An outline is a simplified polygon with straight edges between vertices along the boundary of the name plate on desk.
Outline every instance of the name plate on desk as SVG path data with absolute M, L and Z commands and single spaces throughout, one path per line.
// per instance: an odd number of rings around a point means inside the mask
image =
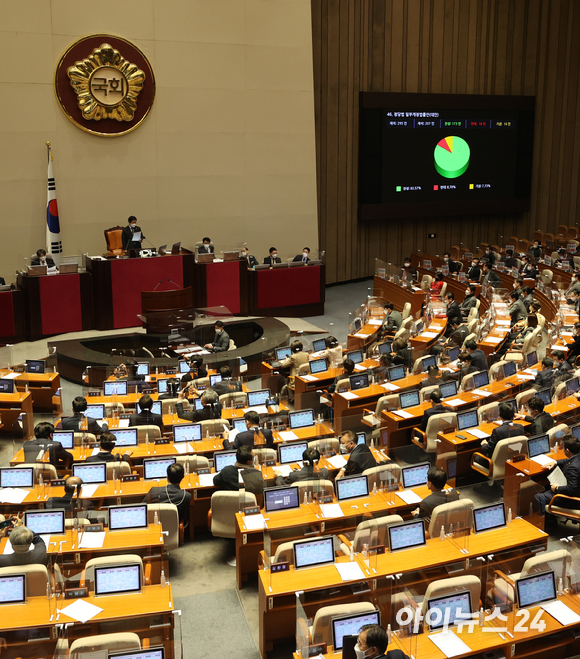
M 141 479 L 140 478 L 138 474 L 131 474 L 127 475 L 122 475 L 121 478 L 121 482 L 137 482 Z
M 528 457 L 524 454 L 519 454 L 515 455 L 511 458 L 513 463 L 516 463 L 524 460 Z
M 118 417 L 121 419 L 129 419 L 131 418 L 131 414 L 122 414 Z
M 272 562 L 270 568 L 272 573 L 282 572 L 285 571 L 289 571 L 289 562 L 287 561 L 280 561 L 278 562 Z
M 327 650 L 327 643 L 321 643 L 316 645 L 310 645 L 308 648 L 308 657 L 314 657 L 326 654 Z
M 258 514 L 261 512 L 259 506 L 252 506 L 244 508 L 244 513 L 246 516 L 251 515 Z
M 375 546 L 371 546 L 369 549 L 370 553 L 383 554 L 385 553 L 385 546 L 383 545 L 379 545 Z
M 272 467 L 276 465 L 276 460 L 274 459 L 269 459 L 271 460 L 266 460 L 266 466 L 272 466 Z
M 65 595 L 65 599 L 74 599 L 82 597 L 88 597 L 88 587 L 78 587 L 76 588 L 65 589 L 64 593 Z
M 328 503 L 332 503 L 333 501 L 333 496 L 329 494 L 325 493 L 315 493 L 315 498 L 319 501 L 317 502 L 325 504 Z
M 66 479 L 55 479 L 50 481 L 50 485 L 51 487 L 64 486 L 65 482 Z
M 209 468 L 199 468 L 197 471 L 198 475 L 209 474 L 211 473 Z
M 88 392 L 88 397 L 97 397 L 102 395 L 101 392 L 97 391 L 98 392 Z
M 104 531 L 104 527 L 103 523 L 93 523 L 95 524 L 90 524 L 85 526 L 84 529 L 85 532 L 102 532 Z
M 172 443 L 170 442 L 172 441 L 168 438 L 158 438 L 153 441 L 155 441 L 155 445 L 164 445 Z

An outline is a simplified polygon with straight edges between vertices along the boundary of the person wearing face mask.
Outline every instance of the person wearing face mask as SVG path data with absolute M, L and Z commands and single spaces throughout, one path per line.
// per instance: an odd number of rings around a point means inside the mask
M 466 288 L 465 293 L 465 297 L 463 301 L 460 305 L 461 316 L 466 319 L 469 314 L 471 309 L 477 305 L 477 299 L 475 295 L 476 289 L 476 284 L 469 284 Z
M 264 258 L 264 265 L 270 265 L 271 268 L 275 263 L 281 263 L 281 260 L 279 256 L 278 258 L 277 252 L 277 248 L 273 247 L 272 246 L 269 250 L 269 257 Z
M 576 357 L 580 355 L 580 322 L 575 322 L 573 332 L 572 342 L 569 346 L 569 351 L 567 355 L 567 361 L 571 364 L 573 364 Z
M 417 270 L 411 265 L 411 261 L 410 257 L 405 257 L 402 268 L 400 274 L 401 281 L 407 282 L 409 283 L 416 282 L 418 275 Z
M 449 269 L 449 274 L 453 274 L 461 270 L 461 264 L 451 259 L 450 252 L 443 253 L 443 257 L 445 264 Z
M 487 261 L 483 261 L 483 284 L 489 285 L 495 287 L 501 285 L 501 278 L 499 274 L 494 270 L 493 270 L 491 265 Z
M 202 239 L 202 243 L 203 244 L 198 247 L 198 253 L 201 254 L 214 253 L 214 247 L 211 243 L 211 239 L 209 237 L 205 237 Z
M 310 261 L 310 251 L 311 251 L 309 247 L 304 247 L 303 250 L 302 254 L 298 254 L 293 258 L 293 262 L 298 262 L 302 261 L 305 265 Z
M 474 258 L 471 265 L 467 271 L 466 275 L 468 280 L 472 281 L 479 282 L 481 276 L 481 272 L 479 264 L 479 258 Z
M 240 257 L 247 259 L 248 269 L 253 269 L 257 265 L 259 265 L 259 263 L 255 256 L 254 256 L 249 253 L 249 249 L 247 245 L 244 245 L 241 250 Z
M 398 649 L 391 650 L 387 652 L 388 644 L 388 635 L 385 629 L 378 625 L 364 625 L 359 633 L 355 647 L 356 659 L 410 659 L 402 650 Z
M 486 260 L 493 266 L 495 262 L 496 258 L 495 251 L 494 253 L 493 248 L 491 245 L 487 245 L 485 250 L 485 254 L 484 259 Z
M 39 249 L 36 253 L 36 258 L 31 259 L 31 265 L 34 266 L 41 265 L 45 265 L 49 268 L 55 267 L 55 263 L 51 256 L 47 256 L 47 253 L 45 249 Z
M 503 261 L 506 268 L 510 268 L 517 267 L 517 261 L 516 257 L 514 257 L 512 248 L 508 250 L 506 250 L 505 257 L 501 260 Z
M 132 249 L 140 249 L 143 238 L 141 227 L 137 226 L 137 219 L 134 215 L 128 218 L 128 225 L 122 230 L 122 244 L 125 251 Z M 138 240 L 133 239 L 136 232 L 141 234 Z
M 204 349 L 210 350 L 214 352 L 218 352 L 227 351 L 229 347 L 230 338 L 228 334 L 225 330 L 223 321 L 217 320 L 214 325 L 215 333 L 214 339 L 212 343 L 205 344 Z
M 342 455 L 348 455 L 348 462 L 340 471 L 336 477 L 337 478 L 359 474 L 366 470 L 377 466 L 377 463 L 371 451 L 366 443 L 360 443 L 356 434 L 351 430 L 347 430 L 341 435 L 340 442 L 340 450 Z

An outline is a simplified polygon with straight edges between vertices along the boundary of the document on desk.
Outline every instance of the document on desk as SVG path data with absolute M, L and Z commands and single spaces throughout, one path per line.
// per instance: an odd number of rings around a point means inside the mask
M 384 321 L 378 318 L 373 318 L 368 321 L 369 326 L 370 325 L 375 326 L 382 326 L 383 322 Z
M 118 424 L 118 428 L 128 428 L 130 423 L 130 419 L 119 419 Z
M 499 344 L 502 340 L 503 342 L 504 337 L 489 337 L 489 336 L 484 340 L 488 343 L 493 344 Z
M 560 601 L 555 601 L 541 606 L 542 609 L 548 613 L 560 623 L 560 624 L 565 625 L 577 624 L 580 620 L 580 616 L 567 606 L 567 605 Z
M 547 477 L 551 485 L 555 485 L 558 487 L 562 487 L 567 485 L 567 480 L 565 476 L 561 470 L 559 466 L 556 466 Z
M 411 490 L 404 490 L 400 492 L 396 492 L 397 496 L 402 499 L 405 503 L 410 504 L 420 503 L 422 501 L 421 497 Z
M 486 391 L 488 390 L 478 389 L 474 389 L 471 393 L 479 396 L 486 397 L 492 395 L 492 392 Z
M 190 443 L 185 442 L 181 443 L 174 443 L 174 447 L 177 453 L 181 454 L 185 454 L 189 452 L 193 452 L 193 448 Z M 230 439 L 233 439 L 232 434 L 232 432 L 230 432 Z
M 346 392 L 344 392 L 341 394 L 345 399 L 350 400 L 356 399 L 360 397 L 355 393 L 348 391 Z
M 81 487 L 81 498 L 92 498 L 98 488 L 99 484 L 83 484 Z
M 307 374 L 305 375 L 301 375 L 300 377 L 304 380 L 311 382 L 312 381 L 317 381 L 318 379 L 318 378 L 312 375 Z
M 1 376 L 2 379 L 14 379 L 21 375 L 20 373 L 12 372 Z
M 332 518 L 345 517 L 341 507 L 337 502 L 332 504 L 320 504 L 321 511 L 324 518 Z
M 390 383 L 384 383 L 381 385 L 385 390 L 390 391 L 397 391 L 401 388 L 400 387 L 394 384 L 389 382 Z
M 366 367 L 360 364 L 355 364 L 354 369 L 358 371 L 365 371 L 367 370 Z
M 340 469 L 343 467 L 347 464 L 347 460 L 341 455 L 335 455 L 331 457 L 325 459 L 335 468 Z
M 0 503 L 14 503 L 18 504 L 22 503 L 29 493 L 29 490 L 18 488 L 10 488 L 6 488 L 0 489 Z
M 268 415 L 268 410 L 267 406 L 263 405 L 259 406 L 255 406 L 243 409 L 244 414 L 248 412 L 249 411 L 254 411 L 258 413 L 260 415 Z
M 467 433 L 476 437 L 480 439 L 485 439 L 491 436 L 491 434 L 480 430 L 477 428 L 471 428 L 468 430 L 466 430 Z
M 213 484 L 213 479 L 215 475 L 216 474 L 199 474 L 198 476 L 200 487 L 212 487 L 214 483 Z
M 420 337 L 425 338 L 434 338 L 438 336 L 439 334 L 438 332 L 426 331 L 428 332 L 423 332 L 420 336 Z
M 73 602 L 64 608 L 59 610 L 57 609 L 58 613 L 63 614 L 82 623 L 85 623 L 90 620 L 103 611 L 103 609 L 84 600 L 79 599 Z
M 335 563 L 335 566 L 339 573 L 343 582 L 348 581 L 361 581 L 365 579 L 365 576 L 359 565 L 355 562 L 348 562 L 346 563 Z
M 393 410 L 393 414 L 405 419 L 411 418 L 414 416 L 408 412 L 404 410 Z
M 106 533 L 105 531 L 101 532 L 83 532 L 81 541 L 79 544 L 79 549 L 89 549 L 102 548 L 104 544 Z
M 292 440 L 299 439 L 298 435 L 292 431 L 283 431 L 279 433 L 279 435 L 284 441 L 288 441 Z
M 554 464 L 554 459 L 544 454 L 540 454 L 529 459 L 533 461 L 541 466 L 545 466 L 550 464 Z
M 356 333 L 352 335 L 354 336 L 353 337 L 364 339 L 368 338 L 368 335 L 360 333 Z
M 291 465 L 287 464 L 289 465 L 281 465 L 273 468 L 273 470 L 275 474 L 280 476 L 287 477 L 291 473 L 292 469 Z
M 444 653 L 446 657 L 453 657 L 471 652 L 471 649 L 451 630 L 447 630 L 437 634 L 429 634 L 428 638 L 438 647 L 440 651 Z
M 259 513 L 254 515 L 245 515 L 243 519 L 246 530 L 259 530 L 265 528 L 265 520 L 262 514 Z
M 444 400 L 444 405 L 453 407 L 462 405 L 466 404 L 464 403 L 466 402 L 458 398 L 454 399 L 448 400 Z

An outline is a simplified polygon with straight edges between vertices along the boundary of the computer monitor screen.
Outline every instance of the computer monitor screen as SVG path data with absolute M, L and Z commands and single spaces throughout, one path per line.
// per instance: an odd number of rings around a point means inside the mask
M 536 350 L 531 352 L 527 353 L 526 358 L 526 364 L 528 368 L 532 367 L 538 363 L 538 358 Z
M 279 456 L 279 464 L 289 464 L 303 461 L 302 460 L 302 454 L 308 447 L 308 442 L 295 442 L 291 443 L 283 443 L 278 446 Z
M 379 344 L 379 354 L 390 354 L 392 351 L 392 342 L 386 342 Z
M 431 356 L 424 357 L 422 361 L 422 367 L 423 371 L 427 371 L 429 367 L 434 366 L 436 366 L 436 357 L 433 355 L 429 355 Z
M 137 370 L 136 374 L 139 375 L 146 376 L 150 374 L 150 366 L 148 362 L 139 362 L 137 365 Z
M 164 647 L 154 647 L 149 649 L 131 651 L 120 653 L 113 653 L 109 652 L 108 659 L 164 659 Z
M 189 373 L 190 369 L 190 364 L 186 361 L 182 360 L 178 362 L 179 369 L 179 373 L 182 374 Z
M 462 591 L 431 599 L 427 603 L 426 621 L 432 631 L 448 625 L 454 625 L 465 619 L 471 618 L 471 597 L 469 591 Z
M 427 474 L 430 467 L 430 463 L 424 463 L 408 467 L 402 469 L 402 481 L 404 489 L 425 485 L 427 482 Z
M 447 354 L 449 358 L 450 361 L 452 362 L 456 361 L 460 353 L 460 348 L 458 347 L 456 348 L 452 348 L 448 350 Z
M 74 445 L 74 431 L 58 431 L 56 429 L 53 433 L 53 440 L 58 442 L 66 449 L 73 449 Z
M 423 322 L 419 320 L 415 322 L 415 329 L 417 334 L 421 334 L 423 331 L 424 326 Z
M 348 358 L 352 360 L 355 364 L 361 363 L 363 360 L 363 355 L 361 350 L 357 350 L 346 353 L 344 356 L 345 359 Z
M 528 438 L 528 453 L 530 458 L 536 457 L 541 454 L 546 454 L 550 452 L 550 445 L 549 436 L 547 434 Z
M 191 442 L 202 441 L 202 427 L 200 423 L 195 424 L 175 425 L 173 427 L 173 441 L 176 443 Z
M 220 451 L 214 453 L 214 464 L 216 473 L 220 471 L 225 467 L 231 465 L 235 465 L 236 461 L 236 453 L 235 449 L 234 451 Z
M 475 532 L 477 533 L 506 526 L 505 508 L 503 502 L 475 508 L 473 511 L 474 527 Z
M 405 409 L 409 407 L 416 406 L 420 404 L 420 397 L 419 390 L 414 390 L 412 391 L 404 392 L 399 395 L 401 409 Z
M 278 348 L 275 352 L 277 361 L 282 361 L 289 357 L 292 353 L 290 347 L 286 347 L 282 348 Z
M 426 544 L 425 527 L 422 519 L 404 523 L 391 525 L 388 527 L 389 547 L 391 552 L 424 545 Z
M 359 332 L 362 326 L 362 322 L 361 318 L 358 318 L 358 317 L 354 319 L 354 326 L 355 332 Z
M 201 398 L 196 398 L 192 400 L 192 401 L 195 411 L 199 411 L 203 410 L 203 404 L 201 400 Z
M 338 501 L 348 500 L 349 499 L 369 496 L 367 476 L 363 475 L 361 476 L 356 476 L 336 479 L 337 497 Z
M 34 533 L 40 534 L 61 535 L 65 533 L 65 509 L 52 509 L 50 510 L 33 510 L 25 512 L 24 525 L 30 529 Z
M 306 427 L 310 427 L 315 424 L 314 417 L 314 409 L 308 409 L 289 413 L 289 421 L 290 429 L 294 430 Z
M 316 359 L 309 362 L 310 370 L 310 374 L 315 374 L 324 372 L 328 370 L 328 361 L 325 357 L 320 359 Z
M 163 394 L 167 392 L 168 388 L 168 379 L 159 379 L 161 380 L 157 380 L 157 390 L 159 394 Z
M 270 389 L 263 389 L 265 390 L 252 391 L 247 393 L 248 401 L 248 407 L 255 407 L 262 406 L 266 405 L 268 400 L 270 397 Z
M 312 349 L 314 352 L 318 352 L 326 349 L 326 340 L 324 339 L 319 339 L 312 342 Z
M 332 536 L 328 536 L 309 540 L 294 542 L 294 563 L 295 569 L 307 568 L 312 567 L 333 564 L 335 560 L 333 540 Z
M 576 377 L 567 381 L 566 382 L 566 395 L 569 396 L 579 391 L 579 381 L 578 377 Z
M 471 410 L 463 413 L 457 414 L 457 430 L 460 431 L 475 427 L 479 425 L 477 410 Z
M 96 567 L 94 569 L 95 596 L 137 592 L 141 591 L 141 566 L 138 564 L 121 565 Z
M 399 380 L 405 378 L 405 370 L 403 364 L 398 366 L 392 367 L 388 369 L 388 377 L 391 382 Z
M 210 387 L 212 387 L 216 384 L 222 381 L 222 376 L 219 374 L 209 375 L 210 381 Z
M 115 429 L 113 433 L 116 439 L 116 447 L 123 447 L 138 446 L 138 428 L 129 428 L 127 429 Z
M 97 484 L 106 483 L 106 462 L 98 462 L 100 463 L 78 464 L 73 464 L 73 476 L 81 478 L 84 484 Z
M 368 373 L 362 373 L 358 374 L 349 376 L 351 391 L 355 391 L 361 389 L 369 387 L 369 380 Z
M 475 388 L 478 388 L 489 385 L 489 375 L 487 371 L 481 371 L 473 375 L 473 380 Z
M 30 360 L 26 359 L 26 372 L 31 373 L 37 373 L 41 374 L 45 373 L 45 360 Z
M 535 397 L 540 398 L 544 403 L 544 405 L 549 405 L 551 402 L 550 388 L 546 388 L 538 391 L 535 393 Z
M 15 487 L 28 488 L 33 487 L 33 468 L 6 468 L 4 469 L 0 469 L 0 487 Z
M 300 509 L 299 490 L 298 486 L 287 487 L 265 488 L 264 491 L 264 506 L 267 513 L 283 510 Z
M 233 428 L 239 432 L 243 432 L 247 430 L 247 427 L 246 422 L 244 418 L 240 419 L 237 419 L 233 420 Z
M 552 600 L 556 599 L 556 588 L 554 571 L 548 571 L 517 579 L 515 580 L 517 595 L 517 599 L 519 608 L 533 607 Z
M 153 401 L 153 404 L 151 408 L 151 412 L 154 414 L 158 414 L 161 415 L 162 413 L 162 401 L 157 400 L 159 401 Z M 140 413 L 143 411 L 139 403 L 137 403 L 136 406 L 137 412 Z
M 516 374 L 516 362 L 514 361 L 507 361 L 503 366 L 504 378 L 510 377 Z
M 128 389 L 128 381 L 105 381 L 103 384 L 105 396 L 120 395 L 127 395 Z
M 508 399 L 510 400 L 501 401 L 500 405 L 501 404 L 506 404 L 511 406 L 514 411 L 514 413 L 518 413 L 517 403 L 516 399 Z
M 451 381 L 440 384 L 439 387 L 441 394 L 441 398 L 446 398 L 454 396 L 457 394 L 457 383 L 455 380 L 451 380 Z
M 87 409 L 85 410 L 84 415 L 86 418 L 101 419 L 105 418 L 105 404 L 90 404 L 92 405 L 87 405 Z
M 0 577 L 0 604 L 12 604 L 25 603 L 26 599 L 26 574 L 15 574 L 13 575 Z
M 0 379 L 0 394 L 10 394 L 14 393 L 14 380 L 10 379 Z
M 109 530 L 142 529 L 147 528 L 148 524 L 147 515 L 147 504 L 131 504 L 131 505 L 109 506 Z
M 380 612 L 377 610 L 364 613 L 353 614 L 345 616 L 332 617 L 333 651 L 343 650 L 343 637 L 351 635 L 357 636 L 360 632 L 362 627 L 366 625 L 380 625 Z
M 357 437 L 357 443 L 363 444 L 366 443 L 366 434 L 364 431 L 360 431 L 356 433 Z
M 159 479 L 165 479 L 167 476 L 167 468 L 176 462 L 175 456 L 170 458 L 162 458 L 154 459 L 156 458 L 149 459 L 147 458 L 143 460 L 144 474 L 144 480 Z

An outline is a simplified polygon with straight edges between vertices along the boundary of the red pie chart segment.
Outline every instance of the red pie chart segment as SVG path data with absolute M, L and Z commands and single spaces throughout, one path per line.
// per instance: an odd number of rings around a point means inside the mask
M 453 136 L 442 139 L 437 145 L 443 148 L 452 153 L 453 151 Z

